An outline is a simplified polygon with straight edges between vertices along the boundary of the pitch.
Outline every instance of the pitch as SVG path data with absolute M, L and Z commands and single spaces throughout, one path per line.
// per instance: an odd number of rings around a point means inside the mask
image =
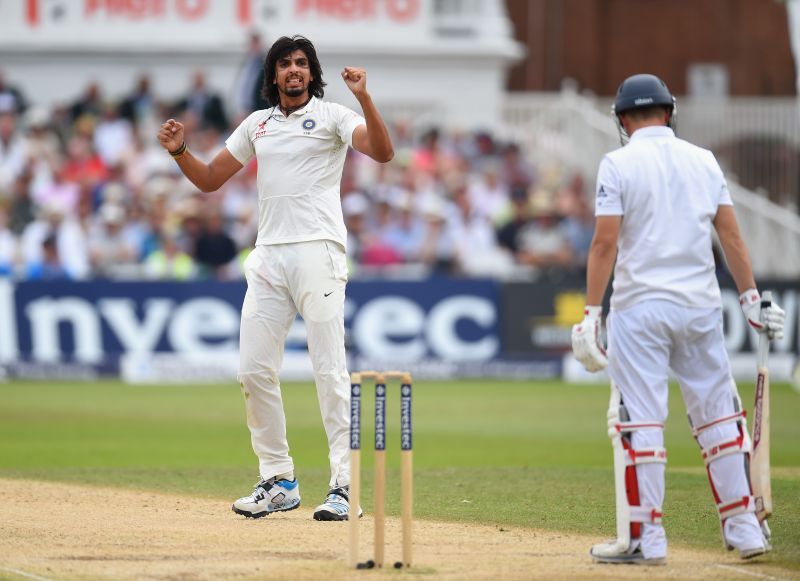
M 471 536 L 485 534 L 489 548 L 498 534 L 514 548 L 510 554 L 486 552 L 491 568 L 515 576 L 505 563 L 518 551 L 521 566 L 529 573 L 536 563 L 565 564 L 561 574 L 588 576 L 620 574 L 616 567 L 590 565 L 588 544 L 614 536 L 614 515 L 610 444 L 605 434 L 607 387 L 547 382 L 481 381 L 415 382 L 415 517 L 420 528 L 419 544 L 431 545 L 438 535 L 460 545 L 453 531 L 464 530 L 462 555 L 473 550 Z M 77 536 L 101 527 L 92 512 L 92 489 L 106 511 L 109 498 L 117 498 L 122 515 L 135 510 L 142 495 L 168 499 L 161 513 L 186 528 L 237 527 L 250 535 L 276 531 L 288 536 L 328 524 L 316 523 L 300 511 L 290 519 L 264 519 L 263 529 L 239 524 L 228 506 L 257 480 L 241 396 L 237 385 L 129 387 L 115 381 L 65 384 L 13 383 L 0 385 L 0 511 L 9 516 L 29 494 L 49 505 L 81 507 L 71 533 Z M 684 415 L 679 390 L 673 387 L 666 436 L 669 453 L 665 523 L 671 544 L 669 564 L 663 574 L 712 577 L 740 564 L 722 549 L 718 522 L 703 466 Z M 773 425 L 774 552 L 746 570 L 783 577 L 800 572 L 800 446 L 800 397 L 787 384 L 774 384 L 772 397 Z M 305 508 L 313 508 L 327 492 L 327 450 L 313 386 L 306 382 L 283 385 L 290 439 Z M 315 563 L 310 571 L 345 574 L 345 526 L 340 535 L 309 531 L 319 545 L 309 547 Z M 4 519 L 3 530 L 17 539 L 27 533 L 43 540 L 56 533 L 71 536 L 56 519 L 48 530 L 45 509 L 28 520 Z M 448 564 L 449 554 L 437 555 L 420 548 L 419 572 L 445 577 L 469 570 L 470 559 Z M 76 561 L 86 567 L 69 577 L 98 576 L 121 556 L 92 554 Z M 399 472 L 388 471 L 387 513 L 399 514 Z M 48 568 L 26 570 L 45 578 L 63 578 L 67 561 L 52 554 Z M 370 454 L 365 454 L 363 503 L 369 519 L 372 499 Z M 388 442 L 399 439 L 399 405 L 393 402 L 387 411 Z M 13 576 L 15 551 L 0 550 L 0 577 Z M 140 525 L 121 518 L 118 547 Z M 752 404 L 752 385 L 739 386 L 748 410 Z M 364 446 L 371 441 L 371 421 L 365 416 Z M 288 566 L 309 556 L 283 554 Z M 158 536 L 144 535 L 142 543 L 159 543 Z M 264 557 L 268 562 L 268 543 L 263 543 Z M 217 551 L 226 550 L 224 535 Z M 15 541 L 4 534 L 2 544 Z

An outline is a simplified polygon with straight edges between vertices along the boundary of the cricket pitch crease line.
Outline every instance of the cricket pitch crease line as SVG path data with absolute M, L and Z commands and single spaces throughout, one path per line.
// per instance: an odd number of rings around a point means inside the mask
M 30 573 L 20 570 L 8 567 L 0 567 L 0 571 L 4 571 L 9 572 L 18 576 L 39 581 L 52 581 L 51 579 Z
M 772 580 L 778 580 L 781 578 L 760 573 L 754 572 L 749 571 L 744 568 L 731 565 L 721 564 L 717 564 L 716 567 L 732 571 L 743 575 L 750 576 L 763 579 Z

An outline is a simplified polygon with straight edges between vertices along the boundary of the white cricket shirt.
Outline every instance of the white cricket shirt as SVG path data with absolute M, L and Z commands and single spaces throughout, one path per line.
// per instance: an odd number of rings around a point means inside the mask
M 348 146 L 352 146 L 352 135 L 355 128 L 365 122 L 364 118 L 348 108 L 313 97 L 304 107 L 285 117 L 278 107 L 256 111 L 244 120 L 225 142 L 231 154 L 244 166 L 255 154 L 257 161 L 257 184 L 259 199 L 259 221 L 256 245 L 280 244 L 325 239 L 346 246 L 346 230 L 342 214 L 340 196 L 340 183 Z
M 712 153 L 678 138 L 669 127 L 645 127 L 634 132 L 629 144 L 606 155 L 599 166 L 596 194 L 596 216 L 623 216 L 621 225 L 611 301 L 611 309 L 623 309 L 644 300 L 664 299 L 690 307 L 720 307 L 721 301 L 712 252 L 712 235 L 713 221 L 720 205 L 733 205 L 722 171 Z

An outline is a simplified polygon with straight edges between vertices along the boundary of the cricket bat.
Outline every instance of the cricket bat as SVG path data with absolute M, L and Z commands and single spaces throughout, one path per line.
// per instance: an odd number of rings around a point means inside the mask
M 769 371 L 767 362 L 769 350 L 769 339 L 767 334 L 760 334 L 757 351 L 757 376 L 754 407 L 754 419 L 752 439 L 752 451 L 750 465 L 750 477 L 752 490 L 755 501 L 756 515 L 759 521 L 763 523 L 773 512 L 770 471 L 770 437 Z M 761 309 L 771 306 L 771 292 L 765 291 L 762 296 Z

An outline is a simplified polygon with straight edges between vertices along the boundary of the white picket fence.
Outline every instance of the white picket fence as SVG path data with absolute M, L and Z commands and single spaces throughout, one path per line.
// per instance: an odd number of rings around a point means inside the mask
M 800 147 L 800 127 L 797 102 L 793 99 L 732 99 L 716 104 L 699 101 L 678 102 L 678 132 L 681 137 L 717 152 L 727 176 L 743 236 L 752 254 L 756 277 L 800 277 L 800 217 L 796 212 L 771 202 L 768 198 L 783 200 L 792 196 L 797 201 L 800 176 L 800 156 L 789 155 Z M 559 93 L 509 94 L 501 114 L 504 124 L 501 136 L 516 141 L 538 167 L 560 167 L 566 171 L 579 171 L 593 187 L 598 164 L 605 153 L 620 146 L 618 133 L 610 115 L 610 101 L 587 98 L 570 91 Z M 767 176 L 761 183 L 786 184 L 786 191 L 753 192 L 740 185 L 725 158 L 716 150 L 724 144 L 744 137 L 787 144 L 786 154 L 777 158 L 775 167 L 759 162 L 759 167 L 785 175 L 788 179 Z M 758 147 L 746 151 L 758 156 Z

